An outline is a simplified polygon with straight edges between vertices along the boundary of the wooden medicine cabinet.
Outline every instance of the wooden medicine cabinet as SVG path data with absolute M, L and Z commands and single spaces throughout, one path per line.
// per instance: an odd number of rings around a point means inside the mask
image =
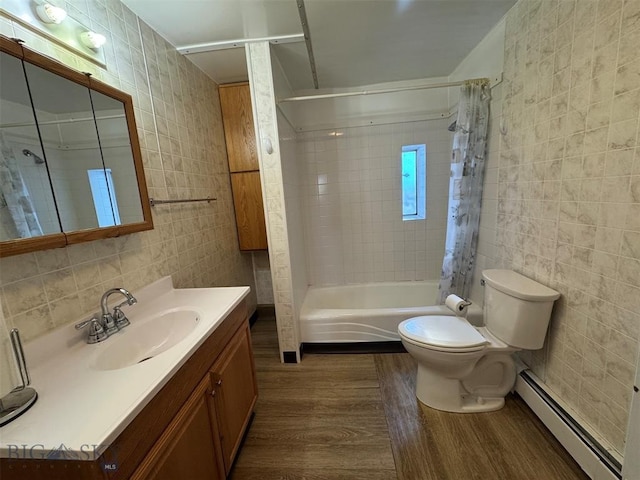
M 147 230 L 153 227 L 131 96 L 27 48 L 13 40 L 0 35 L 0 257 L 15 255 Z

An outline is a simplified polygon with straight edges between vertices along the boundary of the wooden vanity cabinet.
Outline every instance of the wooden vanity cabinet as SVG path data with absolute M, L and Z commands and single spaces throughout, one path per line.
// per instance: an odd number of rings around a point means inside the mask
M 131 480 L 167 480 L 187 478 L 193 480 L 223 480 L 226 476 L 221 455 L 220 445 L 215 406 L 212 399 L 212 388 L 210 378 L 206 376 L 167 428 L 131 478 Z
M 130 480 L 224 480 L 230 470 L 251 417 L 257 398 L 257 389 L 249 326 L 246 320 L 225 347 L 207 374 L 158 440 Z
M 0 458 L 0 479 L 6 480 L 221 480 L 226 478 L 250 421 L 257 397 L 257 389 L 246 301 L 242 301 L 227 316 L 213 332 L 98 458 L 90 460 L 31 458 Z
M 258 155 L 256 145 L 256 138 L 252 110 L 250 88 L 248 82 L 220 85 L 219 91 L 230 175 L 240 251 L 267 250 L 267 240 L 263 201 L 260 178 Z
M 213 396 L 220 438 L 221 448 L 225 470 L 228 475 L 241 443 L 245 431 L 250 421 L 257 398 L 257 386 L 251 344 L 250 331 L 248 327 L 239 330 L 214 365 L 211 371 L 211 376 L 213 383 Z

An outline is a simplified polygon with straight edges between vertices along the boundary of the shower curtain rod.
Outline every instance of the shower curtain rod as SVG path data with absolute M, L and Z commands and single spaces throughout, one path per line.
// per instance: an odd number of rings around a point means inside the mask
M 443 88 L 460 86 L 469 81 L 480 81 L 484 80 L 489 81 L 489 78 L 481 78 L 477 79 L 473 79 L 452 82 L 436 83 L 419 85 L 376 90 L 327 94 L 291 97 L 279 99 L 277 103 L 293 102 L 298 101 L 344 97 L 369 95 L 405 91 L 426 89 Z

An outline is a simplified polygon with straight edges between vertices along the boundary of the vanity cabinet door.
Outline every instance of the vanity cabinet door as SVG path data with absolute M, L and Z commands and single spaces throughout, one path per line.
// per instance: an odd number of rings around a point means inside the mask
M 226 478 L 220 453 L 219 437 L 215 415 L 215 403 L 212 396 L 212 390 L 209 377 L 205 377 L 164 432 L 133 475 L 130 480 L 222 480 Z
M 249 327 L 246 323 L 235 335 L 212 368 L 213 391 L 220 435 L 220 440 L 225 469 L 228 474 L 250 420 L 257 398 L 257 387 Z

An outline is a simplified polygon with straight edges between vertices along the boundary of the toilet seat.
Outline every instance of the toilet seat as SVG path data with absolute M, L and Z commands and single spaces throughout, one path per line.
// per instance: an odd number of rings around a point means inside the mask
M 489 342 L 483 335 L 464 319 L 456 316 L 422 316 L 412 318 L 401 322 L 398 329 L 400 335 L 410 342 L 428 349 L 453 353 L 463 353 L 483 350 Z

